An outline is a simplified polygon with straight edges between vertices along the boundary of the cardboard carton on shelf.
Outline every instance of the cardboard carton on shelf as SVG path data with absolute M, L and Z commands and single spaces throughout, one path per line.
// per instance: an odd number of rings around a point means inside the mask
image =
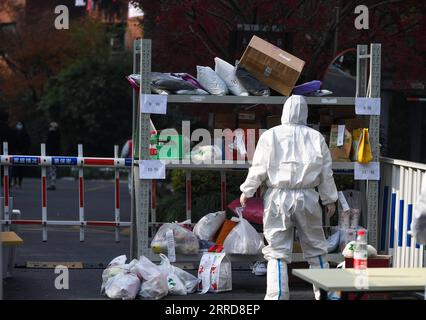
M 240 65 L 246 69 L 257 79 L 264 84 L 286 96 L 290 96 L 293 89 L 303 69 L 305 62 L 298 58 L 260 38 L 256 36 L 253 36 L 244 53 L 240 61 Z
M 329 147 L 332 158 L 333 161 L 340 162 L 350 162 L 350 155 L 352 147 L 352 135 L 345 127 L 344 132 L 343 141 L 343 145 L 338 146 L 338 125 L 332 125 L 330 135 Z

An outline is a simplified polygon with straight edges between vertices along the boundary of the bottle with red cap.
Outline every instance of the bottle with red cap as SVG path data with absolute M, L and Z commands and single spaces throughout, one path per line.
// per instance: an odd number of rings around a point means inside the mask
M 367 268 L 368 251 L 367 250 L 367 239 L 366 230 L 360 229 L 362 230 L 358 230 L 354 253 L 354 268 L 357 269 L 362 270 Z

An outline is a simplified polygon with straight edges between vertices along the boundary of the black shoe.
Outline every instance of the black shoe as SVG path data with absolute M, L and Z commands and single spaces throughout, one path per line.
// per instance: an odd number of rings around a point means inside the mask
M 56 190 L 56 187 L 54 186 L 50 186 L 46 189 L 50 191 L 50 190 L 54 191 L 52 190 Z

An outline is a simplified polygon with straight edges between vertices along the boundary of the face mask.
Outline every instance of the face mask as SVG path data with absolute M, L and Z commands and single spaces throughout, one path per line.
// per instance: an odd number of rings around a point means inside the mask
M 22 130 L 23 129 L 23 125 L 20 123 L 19 122 L 16 126 L 17 130 Z

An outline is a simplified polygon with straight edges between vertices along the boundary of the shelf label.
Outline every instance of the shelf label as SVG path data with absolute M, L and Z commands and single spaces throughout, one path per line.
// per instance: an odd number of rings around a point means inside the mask
M 159 160 L 141 160 L 139 163 L 139 171 L 140 179 L 165 179 L 165 164 L 163 161 Z
M 342 207 L 343 212 L 351 210 L 350 209 L 350 208 L 344 195 L 342 191 L 339 191 L 338 194 L 338 199 Z
M 141 113 L 158 114 L 167 114 L 167 95 L 153 94 L 142 94 L 141 97 Z
M 194 95 L 192 95 L 188 98 L 193 102 L 201 102 L 205 100 L 205 97 L 200 95 L 201 96 Z
M 323 98 L 321 100 L 321 104 L 337 104 L 337 99 L 333 98 L 335 99 L 331 99 Z
M 354 179 L 357 180 L 380 180 L 380 163 L 378 162 L 371 162 L 367 164 L 363 164 L 356 162 L 355 161 L 354 172 Z
M 338 132 L 337 143 L 337 147 L 345 145 L 344 144 L 344 137 L 345 129 L 345 125 L 338 125 Z
M 357 115 L 380 115 L 381 107 L 380 108 L 381 103 L 381 99 L 379 98 L 356 98 L 355 101 L 355 111 Z

